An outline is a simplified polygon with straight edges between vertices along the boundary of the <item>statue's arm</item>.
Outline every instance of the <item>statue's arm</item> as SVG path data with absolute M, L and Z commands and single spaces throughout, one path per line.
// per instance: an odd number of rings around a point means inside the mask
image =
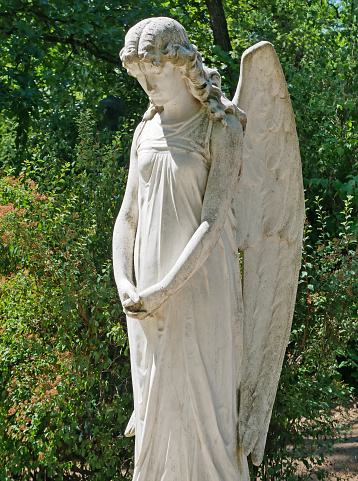
M 138 301 L 138 297 L 135 285 L 133 259 L 134 247 L 138 218 L 138 163 L 136 149 L 137 132 L 135 133 L 132 145 L 129 171 L 126 189 L 121 208 L 115 223 L 113 235 L 113 261 L 114 275 L 116 283 L 122 303 L 129 298 L 134 301 Z
M 220 237 L 237 185 L 241 166 L 243 138 L 241 123 L 233 116 L 228 114 L 227 127 L 220 122 L 214 122 L 211 140 L 211 166 L 205 193 L 202 210 L 201 223 L 191 238 L 173 267 L 162 281 L 139 293 L 141 301 L 140 312 L 132 313 L 140 307 L 135 306 L 128 301 L 125 306 L 136 318 L 143 318 L 152 313 L 184 284 L 206 260 L 218 241 Z

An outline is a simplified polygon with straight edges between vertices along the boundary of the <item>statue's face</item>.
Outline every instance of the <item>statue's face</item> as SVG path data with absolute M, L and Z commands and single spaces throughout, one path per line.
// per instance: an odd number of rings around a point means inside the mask
M 163 65 L 157 66 L 151 63 L 145 62 L 140 62 L 131 68 L 131 73 L 135 76 L 142 87 L 154 104 L 159 107 L 164 106 L 169 102 L 175 102 L 179 100 L 183 89 L 187 89 L 187 86 L 183 76 L 180 70 L 169 62 L 164 63 Z

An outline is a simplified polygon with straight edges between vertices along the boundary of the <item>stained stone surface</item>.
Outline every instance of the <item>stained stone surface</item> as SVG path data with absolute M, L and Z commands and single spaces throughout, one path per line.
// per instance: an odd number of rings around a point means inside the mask
M 135 76 L 150 99 L 150 106 L 134 134 L 126 194 L 114 228 L 113 243 L 114 272 L 120 298 L 127 316 L 134 399 L 134 411 L 125 434 L 135 436 L 135 481 L 248 481 L 249 477 L 246 456 L 251 453 L 255 465 L 261 463 L 270 418 L 293 312 L 300 261 L 304 207 L 299 150 L 292 109 L 281 67 L 271 43 L 261 42 L 244 53 L 237 93 L 232 103 L 221 94 L 219 73 L 205 67 L 195 46 L 191 45 L 184 29 L 176 20 L 161 17 L 144 20 L 129 30 L 120 56 L 129 73 Z M 241 273 L 238 250 L 242 252 L 245 264 Z

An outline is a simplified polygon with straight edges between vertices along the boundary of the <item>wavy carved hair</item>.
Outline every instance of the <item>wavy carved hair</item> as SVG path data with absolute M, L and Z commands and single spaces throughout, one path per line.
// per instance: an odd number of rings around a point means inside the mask
M 120 54 L 121 61 L 129 74 L 134 75 L 131 71 L 131 65 L 142 61 L 154 63 L 157 67 L 169 61 L 173 66 L 179 68 L 183 75 L 187 80 L 187 85 L 191 94 L 201 102 L 206 109 L 209 116 L 213 119 L 220 120 L 225 124 L 225 117 L 228 112 L 233 114 L 244 124 L 246 120 L 246 115 L 224 96 L 221 90 L 221 78 L 217 70 L 207 68 L 203 63 L 201 55 L 193 44 L 190 44 L 187 33 L 182 25 L 175 20 L 165 17 L 157 17 L 143 20 L 130 29 L 125 38 L 125 45 Z M 152 103 L 142 119 L 148 120 L 163 109 Z

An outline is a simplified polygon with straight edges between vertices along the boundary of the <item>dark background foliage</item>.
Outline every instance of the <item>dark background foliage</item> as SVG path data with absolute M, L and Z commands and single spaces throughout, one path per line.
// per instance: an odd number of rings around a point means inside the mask
M 179 19 L 203 55 L 208 66 L 216 66 L 222 74 L 224 91 L 230 96 L 236 88 L 242 52 L 258 40 L 271 40 L 281 61 L 294 107 L 301 150 L 307 207 L 304 249 L 294 322 L 273 415 L 263 466 L 254 471 L 262 480 L 296 480 L 296 462 L 303 459 L 309 472 L 320 470 L 319 442 L 334 429 L 329 408 L 335 403 L 343 404 L 357 387 L 358 371 L 357 300 L 358 116 L 357 98 L 358 88 L 358 2 L 354 0 L 312 0 L 301 2 L 290 0 L 215 0 L 141 1 L 8 0 L 0 4 L 0 268 L 0 480 L 65 479 L 130 480 L 134 441 L 123 436 L 132 407 L 126 326 L 114 284 L 111 263 L 111 231 L 123 197 L 132 132 L 147 106 L 147 99 L 133 78 L 128 76 L 117 58 L 127 30 L 140 19 L 161 14 Z M 116 133 L 98 127 L 104 119 L 98 112 L 99 102 L 112 94 L 124 102 Z

